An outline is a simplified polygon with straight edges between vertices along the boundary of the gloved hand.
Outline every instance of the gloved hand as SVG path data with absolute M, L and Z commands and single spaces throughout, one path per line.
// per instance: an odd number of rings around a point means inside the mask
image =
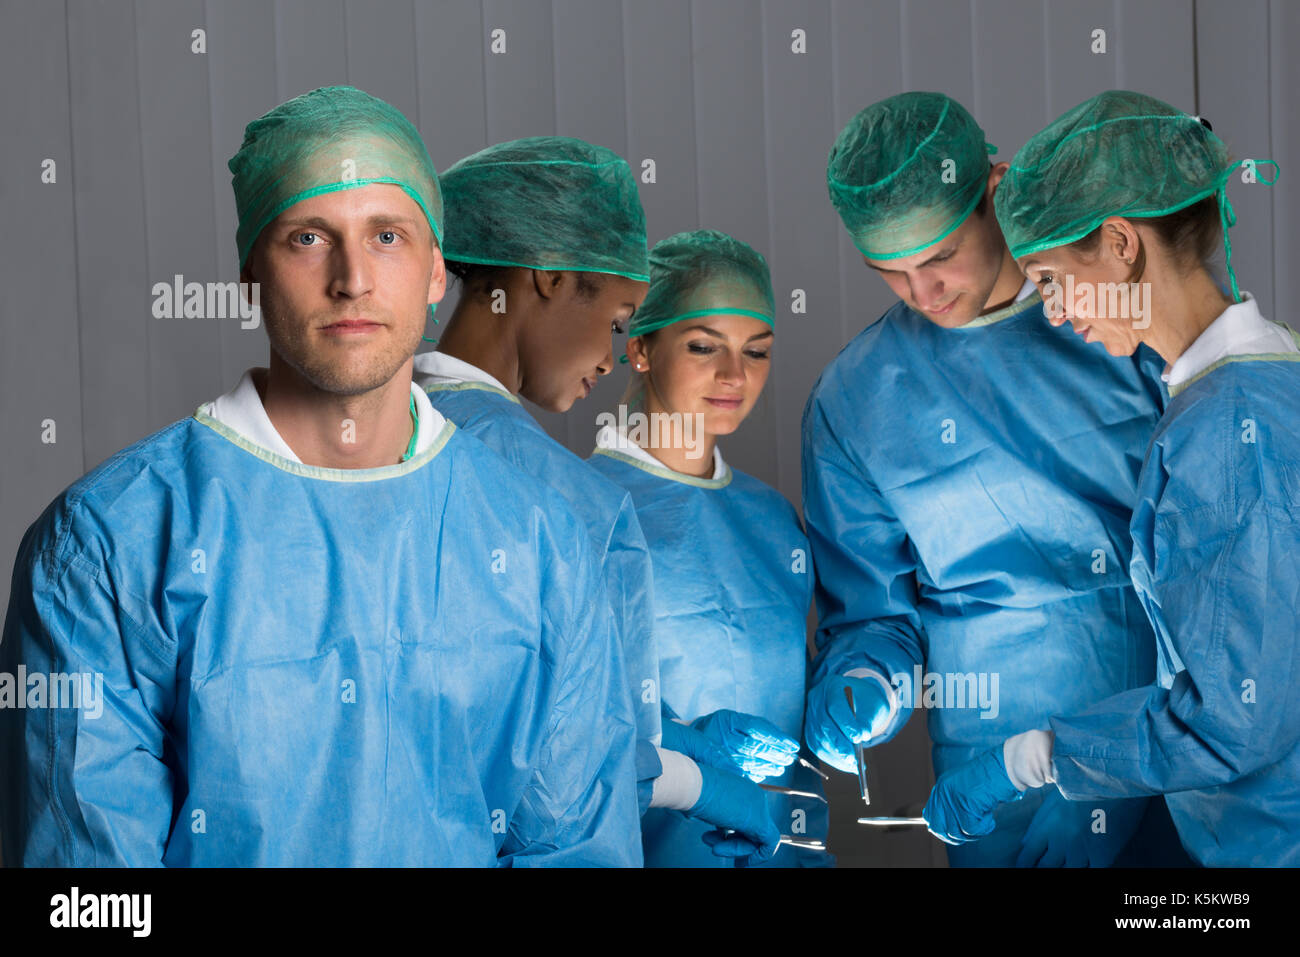
M 691 726 L 674 720 L 664 719 L 662 727 L 661 747 L 667 750 L 675 751 L 685 755 L 700 765 L 706 765 L 723 771 L 736 772 L 737 766 L 728 753 L 716 742 Z
M 726 752 L 737 767 L 756 783 L 766 778 L 783 774 L 785 770 L 798 756 L 799 744 L 765 718 L 724 709 L 702 716 L 690 726 L 718 745 Z
M 1020 799 L 1023 795 L 1008 778 L 1003 756 L 1003 745 L 999 744 L 968 762 L 952 769 L 940 776 L 922 813 L 930 833 L 949 844 L 959 844 L 968 842 L 993 832 L 995 825 L 993 811 L 1001 804 Z
M 805 721 L 806 736 L 809 746 L 822 761 L 839 770 L 850 773 L 856 772 L 855 742 L 862 741 L 869 746 L 881 743 L 888 738 L 880 736 L 892 717 L 891 697 L 881 682 L 872 677 L 858 678 L 827 676 L 811 688 L 807 697 Z M 852 691 L 853 705 L 851 710 L 845 692 L 846 687 Z
M 699 801 L 686 813 L 690 816 L 717 826 L 719 830 L 704 833 L 703 839 L 718 857 L 736 858 L 741 866 L 763 863 L 774 856 L 779 846 L 780 833 L 768 812 L 766 793 L 755 784 L 731 771 L 718 770 L 707 765 L 700 765 L 703 783 Z
M 1056 787 L 1051 787 L 1025 833 L 1016 862 L 1016 867 L 1109 867 L 1135 832 L 1146 808 L 1145 799 L 1134 799 L 1107 801 L 1071 801 L 1066 799 Z M 1094 812 L 1098 809 L 1105 811 L 1103 832 L 1094 834 Z

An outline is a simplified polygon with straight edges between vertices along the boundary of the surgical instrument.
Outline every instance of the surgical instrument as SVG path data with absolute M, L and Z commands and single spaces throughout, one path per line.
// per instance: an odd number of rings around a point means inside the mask
M 865 744 L 856 740 L 854 743 L 856 763 L 861 796 L 865 803 L 869 805 L 870 801 L 865 764 Z M 846 686 L 844 690 L 850 708 L 856 719 L 856 710 L 854 706 L 851 688 Z
M 925 826 L 926 822 L 923 817 L 898 817 L 883 816 L 879 817 L 864 817 L 856 819 L 859 824 L 884 827 L 895 826 Z
M 831 777 L 818 767 L 803 757 L 799 757 L 798 760 L 800 764 L 812 771 L 821 777 L 823 781 L 829 781 Z
M 824 796 L 813 792 L 789 788 L 777 785 L 763 784 L 757 785 L 762 789 L 771 792 L 784 794 L 792 796 L 811 798 L 820 801 L 825 804 L 829 803 Z

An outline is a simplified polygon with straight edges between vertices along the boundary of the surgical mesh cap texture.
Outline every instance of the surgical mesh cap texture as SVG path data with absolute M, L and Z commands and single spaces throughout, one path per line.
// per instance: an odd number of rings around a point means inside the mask
M 641 281 L 648 281 L 645 217 L 634 176 L 626 161 L 609 149 L 568 137 L 532 137 L 494 145 L 459 161 L 444 172 L 441 180 L 449 227 L 444 247 L 446 259 L 460 262 L 535 269 L 591 271 L 619 275 Z
M 242 146 L 229 161 L 238 214 L 237 245 L 241 270 L 260 232 L 280 213 L 299 202 L 324 193 L 381 183 L 399 186 L 421 207 L 439 243 L 443 236 L 443 206 L 436 171 L 418 131 L 396 107 L 352 87 L 338 86 L 317 89 L 287 101 L 247 125 Z
M 889 97 L 862 110 L 840 132 L 829 154 L 827 180 L 830 198 L 860 253 L 872 259 L 896 259 L 919 252 L 945 238 L 965 220 L 983 195 L 989 171 L 988 154 L 995 151 L 969 113 L 959 103 L 940 93 L 912 92 Z
M 635 337 L 684 319 L 713 314 L 741 314 L 760 319 L 770 325 L 774 325 L 774 302 L 768 266 L 763 257 L 750 246 L 724 233 L 712 230 L 698 230 L 676 234 L 657 243 L 649 255 L 650 286 L 645 299 L 629 324 L 628 336 Z
M 1071 109 L 1032 138 L 1018 151 L 995 193 L 995 211 L 1013 257 L 1071 243 L 1092 233 L 1108 216 L 1153 217 L 1173 212 L 1220 191 L 1231 165 L 1226 145 L 1196 118 L 1152 97 L 1128 91 L 1107 91 Z

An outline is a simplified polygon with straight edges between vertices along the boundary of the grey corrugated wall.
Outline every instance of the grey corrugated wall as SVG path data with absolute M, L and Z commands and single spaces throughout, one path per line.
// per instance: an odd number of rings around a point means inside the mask
M 150 287 L 177 274 L 200 282 L 236 279 L 235 216 L 225 161 L 239 146 L 244 124 L 284 99 L 321 85 L 350 82 L 392 102 L 417 122 L 439 169 L 493 141 L 548 132 L 580 136 L 657 165 L 657 182 L 641 186 L 652 242 L 679 230 L 707 226 L 733 232 L 769 257 L 781 314 L 771 381 L 752 417 L 724 446 L 728 459 L 799 501 L 799 418 L 807 393 L 824 363 L 891 302 L 886 289 L 859 261 L 826 200 L 825 155 L 839 127 L 868 102 L 907 89 L 942 89 L 969 106 L 1005 159 L 1033 132 L 1071 105 L 1106 87 L 1136 88 L 1208 117 L 1238 157 L 1276 158 L 1286 171 L 1276 187 L 1232 186 L 1240 221 L 1232 237 L 1242 287 L 1255 292 L 1266 314 L 1293 323 L 1300 238 L 1300 120 L 1292 96 L 1300 86 L 1300 5 L 1279 0 L 1113 0 L 874 0 L 275 0 L 3 0 L 0 4 L 0 189 L 2 294 L 0 308 L 0 608 L 7 602 L 10 568 L 22 532 L 59 490 L 118 450 L 227 390 L 245 368 L 266 362 L 265 334 L 230 321 L 152 319 Z M 844 863 L 936 863 L 943 853 L 924 835 L 856 835 L 843 775 L 836 780 L 836 843 Z M 915 722 L 875 757 L 881 806 L 925 797 L 928 784 L 925 727 Z M 617 372 L 569 416 L 542 415 L 547 430 L 577 452 L 589 451 L 596 413 L 615 404 L 623 384 Z M 792 289 L 808 293 L 807 314 L 787 314 Z M 506 53 L 489 53 L 489 32 L 506 31 Z M 1096 28 L 1106 30 L 1107 53 L 1089 52 Z M 206 30 L 206 53 L 190 52 L 194 29 Z M 806 53 L 791 52 L 795 29 L 806 31 Z M 55 183 L 41 182 L 44 160 L 55 161 Z M 42 442 L 46 419 L 55 422 L 56 442 Z

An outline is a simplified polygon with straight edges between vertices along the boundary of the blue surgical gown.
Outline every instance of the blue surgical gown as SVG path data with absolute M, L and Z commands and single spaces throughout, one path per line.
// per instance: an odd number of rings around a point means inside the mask
M 587 526 L 596 560 L 605 580 L 612 629 L 622 645 L 637 728 L 637 786 L 640 810 L 648 808 L 654 781 L 663 771 L 655 747 L 661 739 L 661 720 L 658 659 L 653 636 L 653 570 L 649 551 L 629 496 L 548 435 L 512 394 L 484 383 L 435 384 L 416 373 L 416 382 L 425 389 L 432 405 L 448 419 L 528 473 L 539 477 L 564 497 L 574 513 Z
M 686 722 L 723 708 L 764 717 L 794 739 L 801 741 L 807 655 L 807 618 L 812 598 L 813 570 L 807 541 L 794 508 L 776 490 L 732 468 L 717 480 L 694 478 L 646 463 L 616 450 L 598 449 L 589 462 L 630 493 L 654 561 L 655 589 L 654 631 L 658 650 L 664 704 Z M 700 836 L 713 827 L 673 809 L 651 808 L 642 819 L 646 867 L 727 867 L 733 861 L 715 856 Z M 826 841 L 828 806 L 816 800 L 768 794 L 769 810 L 781 833 Z M 763 782 L 821 794 L 821 780 L 797 763 Z M 767 866 L 826 866 L 834 862 L 828 854 L 783 846 Z
M 111 458 L 59 496 L 22 539 L 0 653 L 0 671 L 102 673 L 103 714 L 66 708 L 0 708 L 0 824 L 7 863 L 34 865 L 349 865 L 640 865 L 641 859 L 633 768 L 634 728 L 619 647 L 591 610 L 601 592 L 584 530 L 562 501 L 447 422 L 433 446 L 397 466 L 355 471 L 304 467 L 253 445 L 201 413 L 170 426 Z
M 1166 401 L 1159 358 L 1144 346 L 1138 358 L 1115 358 L 1045 318 L 1036 294 L 955 330 L 940 327 L 900 302 L 851 341 L 824 371 L 812 392 L 803 417 L 804 515 L 817 567 L 819 622 L 813 680 L 863 667 L 905 680 L 903 706 L 887 733 L 897 732 L 938 675 L 946 690 L 985 689 L 982 705 L 943 695 L 928 710 L 936 775 L 1027 728 L 1046 728 L 1048 716 L 1151 681 L 1156 663 L 1151 628 L 1128 578 L 1129 524 L 1142 457 Z M 948 851 L 952 865 L 1011 865 L 1041 798 L 1039 793 L 999 809 L 994 835 Z
M 1163 792 L 1184 847 L 1205 866 L 1300 866 L 1300 356 L 1232 358 L 1179 390 L 1161 421 L 1142 472 L 1133 523 L 1132 578 L 1155 627 L 1158 650 L 1158 680 L 1050 721 L 1055 737 L 1053 756 L 1061 792 L 1076 800 Z

